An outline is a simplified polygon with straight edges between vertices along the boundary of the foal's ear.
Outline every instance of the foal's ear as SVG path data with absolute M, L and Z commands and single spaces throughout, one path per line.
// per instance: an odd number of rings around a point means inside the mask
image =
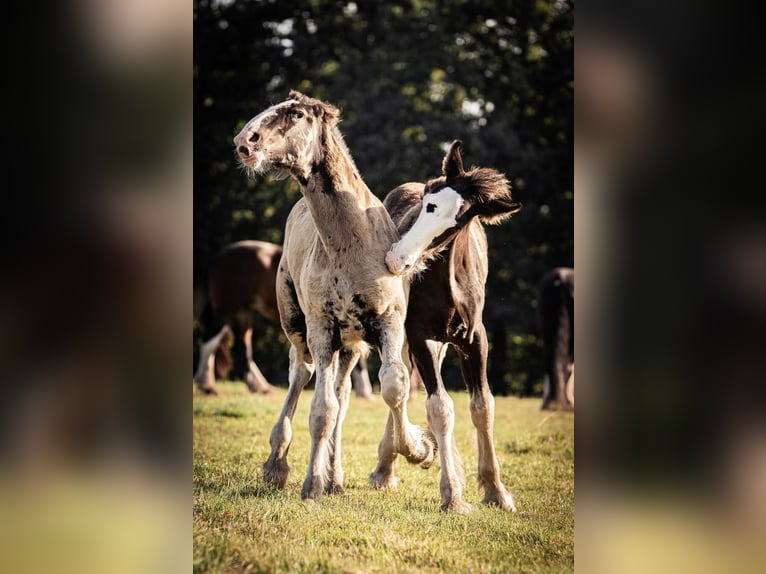
M 330 104 L 316 100 L 314 101 L 316 102 L 312 107 L 315 117 L 322 119 L 327 123 L 332 126 L 336 125 L 340 120 L 340 110 L 336 107 Z
M 522 208 L 521 204 L 512 202 L 507 200 L 502 199 L 483 204 L 479 204 L 475 206 L 478 215 L 482 222 L 489 224 L 496 224 L 506 220 L 519 212 Z
M 443 175 L 449 180 L 456 177 L 464 175 L 465 171 L 464 171 L 461 153 L 462 142 L 459 140 L 454 140 L 451 145 L 443 161 L 442 168 Z

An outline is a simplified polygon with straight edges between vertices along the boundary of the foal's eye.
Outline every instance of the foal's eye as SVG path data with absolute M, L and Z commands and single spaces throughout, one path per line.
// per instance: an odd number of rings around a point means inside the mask
M 300 119 L 304 116 L 303 112 L 297 111 L 293 111 L 295 112 L 291 112 L 292 117 L 296 119 Z

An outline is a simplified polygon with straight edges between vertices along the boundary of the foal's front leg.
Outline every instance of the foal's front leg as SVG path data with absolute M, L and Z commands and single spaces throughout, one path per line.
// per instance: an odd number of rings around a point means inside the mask
M 434 463 L 436 452 L 436 442 L 431 432 L 427 429 L 422 429 L 410 423 L 407 414 L 407 402 L 409 391 L 409 372 L 402 360 L 402 349 L 404 342 L 404 322 L 391 320 L 381 328 L 381 353 L 382 363 L 379 375 L 381 383 L 381 394 L 389 407 L 390 411 L 385 433 L 380 443 L 378 465 L 369 478 L 372 487 L 387 488 L 395 487 L 398 481 L 394 475 L 394 465 L 397 454 L 402 454 L 411 464 L 419 464 L 424 468 L 428 468 Z
M 263 464 L 264 480 L 269 484 L 282 488 L 286 484 L 290 470 L 287 460 L 287 456 L 292 438 L 292 429 L 291 422 L 294 416 L 300 394 L 312 376 L 314 369 L 314 365 L 306 345 L 300 336 L 294 337 L 289 356 L 290 360 L 289 369 L 289 389 L 280 416 L 271 433 L 270 438 L 271 451 L 267 461 Z
M 316 367 L 316 387 L 310 410 L 309 428 L 311 437 L 311 447 L 308 470 L 301 492 L 302 499 L 320 500 L 328 482 L 327 471 L 329 467 L 330 455 L 329 443 L 339 417 L 340 405 L 335 392 L 335 384 L 338 370 L 339 352 L 332 350 L 332 335 L 324 326 L 309 326 L 308 335 L 308 342 Z
M 339 410 L 330 446 L 330 457 L 329 480 L 324 491 L 329 494 L 343 494 L 342 448 L 342 427 L 349 404 L 351 385 L 350 374 L 361 353 L 348 349 L 340 350 L 339 363 L 335 385 L 335 391 L 339 406 Z
M 454 404 L 444 387 L 440 371 L 447 347 L 445 343 L 433 340 L 427 340 L 420 337 L 411 339 L 411 348 L 418 369 L 422 374 L 427 391 L 426 410 L 429 427 L 434 434 L 437 442 L 441 465 L 440 492 L 442 510 L 463 513 L 469 513 L 473 507 L 462 499 L 462 495 L 465 479 L 461 459 L 454 440 L 454 425 L 455 421 Z

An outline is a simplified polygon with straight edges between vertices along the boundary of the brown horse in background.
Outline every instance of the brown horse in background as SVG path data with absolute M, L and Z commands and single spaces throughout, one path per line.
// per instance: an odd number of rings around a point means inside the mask
M 244 369 L 238 369 L 239 374 L 244 370 L 244 381 L 252 392 L 268 393 L 273 389 L 254 361 L 252 351 L 252 327 L 255 312 L 278 324 L 280 320 L 275 291 L 276 276 L 283 249 L 277 244 L 261 241 L 247 240 L 230 244 L 223 248 L 209 266 L 205 296 L 206 300 L 200 319 L 204 339 L 200 348 L 200 358 L 195 380 L 201 391 L 210 394 L 218 394 L 215 379 L 226 379 L 235 365 L 229 348 L 232 342 L 244 343 L 246 364 Z M 352 379 L 357 397 L 373 399 L 372 390 L 366 365 L 362 358 L 356 365 L 352 373 Z

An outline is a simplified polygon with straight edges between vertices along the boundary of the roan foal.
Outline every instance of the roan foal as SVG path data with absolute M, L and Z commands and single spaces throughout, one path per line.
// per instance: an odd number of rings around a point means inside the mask
M 410 353 L 424 381 L 427 392 L 426 410 L 429 427 L 435 435 L 441 460 L 441 479 L 440 486 L 442 509 L 468 513 L 472 507 L 461 499 L 464 477 L 453 439 L 454 406 L 443 385 L 440 370 L 448 343 L 459 351 L 462 374 L 469 391 L 471 419 L 477 430 L 478 458 L 478 481 L 484 492 L 484 503 L 497 505 L 507 510 L 515 510 L 514 501 L 502 483 L 493 442 L 494 402 L 487 380 L 487 338 L 482 318 L 488 269 L 487 242 L 482 223 L 498 223 L 518 212 L 522 206 L 512 202 L 509 183 L 503 174 L 488 168 L 474 168 L 466 172 L 463 168 L 459 141 L 454 141 L 443 161 L 443 176 L 423 184 L 404 184 L 389 193 L 384 202 L 403 236 L 386 255 L 386 262 L 391 272 L 397 275 L 412 275 L 406 329 Z M 386 473 L 385 461 L 381 461 L 379 472 Z
M 435 459 L 435 445 L 432 435 L 408 422 L 406 408 L 409 385 L 408 371 L 402 360 L 406 298 L 404 279 L 390 274 L 384 262 L 386 252 L 400 236 L 386 209 L 363 182 L 338 129 L 340 114 L 336 107 L 291 90 L 288 100 L 273 106 L 251 119 L 233 140 L 242 164 L 258 175 L 273 170 L 280 176 L 291 176 L 299 182 L 303 196 L 293 208 L 286 222 L 284 251 L 277 278 L 277 296 L 282 326 L 291 344 L 288 394 L 282 411 L 270 437 L 271 453 L 263 468 L 266 482 L 283 487 L 288 477 L 287 453 L 291 440 L 291 423 L 300 393 L 316 370 L 316 388 L 310 411 L 311 448 L 309 466 L 300 496 L 318 501 L 324 493 L 342 492 L 341 431 L 349 397 L 349 371 L 368 344 L 377 348 L 381 356 L 380 382 L 382 395 L 390 409 L 387 432 L 378 454 L 390 460 L 401 452 L 410 462 L 429 467 Z M 385 486 L 373 477 L 373 484 Z

